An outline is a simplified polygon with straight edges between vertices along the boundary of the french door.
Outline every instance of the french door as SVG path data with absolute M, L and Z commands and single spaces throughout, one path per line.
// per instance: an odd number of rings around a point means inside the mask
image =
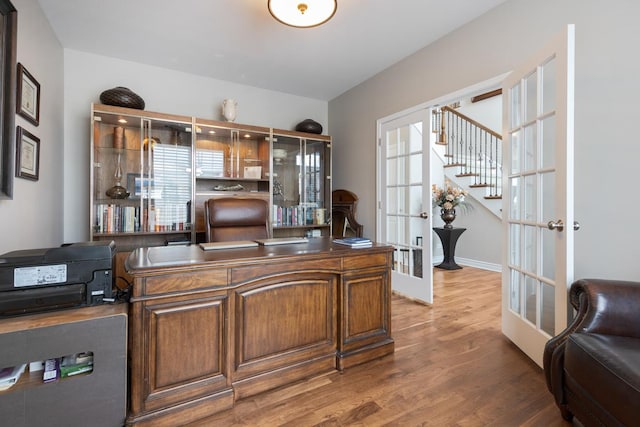
M 392 276 L 392 289 L 405 296 L 427 303 L 433 303 L 431 252 L 431 213 L 430 152 L 429 137 L 431 130 L 430 109 L 423 109 L 391 119 L 378 122 L 379 145 L 378 150 L 378 191 L 377 240 L 395 246 Z
M 503 128 L 504 148 L 503 183 L 504 253 L 502 279 L 502 332 L 541 367 L 545 342 L 567 326 L 568 314 L 567 298 L 568 288 L 573 280 L 573 241 L 574 225 L 573 202 L 573 120 L 574 28 L 571 24 L 566 30 L 540 52 L 507 77 L 503 84 Z

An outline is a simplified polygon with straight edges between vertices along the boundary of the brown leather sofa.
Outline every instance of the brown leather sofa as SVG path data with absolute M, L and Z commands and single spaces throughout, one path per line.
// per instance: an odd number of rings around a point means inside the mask
M 563 417 L 568 420 L 574 419 L 584 426 L 640 426 L 640 283 L 624 281 L 615 281 L 596 279 L 586 279 L 573 282 L 570 291 L 570 302 L 577 311 L 575 319 L 565 331 L 547 342 L 544 353 L 544 369 L 547 385 L 553 395 Z
M 210 199 L 205 202 L 205 216 L 206 242 L 234 241 L 269 238 L 269 217 L 268 204 L 265 200 L 254 198 L 229 197 L 225 198 Z

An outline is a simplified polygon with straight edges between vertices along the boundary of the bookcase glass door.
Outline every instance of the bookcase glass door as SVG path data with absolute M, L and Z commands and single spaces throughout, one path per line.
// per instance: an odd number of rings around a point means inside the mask
M 328 200 L 330 200 L 331 194 L 330 176 L 329 147 L 327 143 L 320 141 L 310 139 L 306 139 L 304 146 L 303 168 L 304 196 L 305 203 L 312 211 L 313 222 L 318 225 L 327 224 L 330 220 L 331 213 L 329 207 Z
M 309 139 L 296 136 L 275 135 L 273 141 L 273 148 L 272 152 L 273 160 L 273 226 L 275 231 L 296 228 L 305 233 L 315 229 L 318 234 L 330 235 L 330 195 L 331 191 L 330 174 L 330 145 L 326 141 Z
M 143 161 L 139 176 L 135 177 L 141 184 L 141 194 L 139 195 L 143 208 L 148 209 L 148 231 L 155 231 L 160 232 L 189 230 L 191 226 L 191 212 L 192 181 L 191 128 L 190 123 L 186 124 L 156 120 L 145 120 L 143 124 L 143 148 L 142 155 Z
M 304 207 L 304 194 L 300 191 L 303 187 L 302 166 L 303 168 L 302 141 L 298 137 L 280 136 L 274 137 L 272 157 L 273 155 L 273 217 L 272 222 L 274 227 L 290 227 L 301 226 L 311 221 L 311 218 L 305 218 L 306 213 Z
M 138 116 L 128 114 L 130 110 L 121 110 L 109 106 L 106 111 L 93 111 L 94 125 L 92 159 L 93 163 L 92 184 L 92 215 L 91 240 L 116 239 L 123 249 L 140 245 L 191 241 L 192 158 L 191 123 Z M 134 238 L 141 235 L 148 236 L 142 240 Z

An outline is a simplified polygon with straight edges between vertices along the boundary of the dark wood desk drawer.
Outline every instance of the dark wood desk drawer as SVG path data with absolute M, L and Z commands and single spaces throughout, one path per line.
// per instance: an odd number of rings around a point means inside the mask
M 228 270 L 224 268 L 187 273 L 183 272 L 179 274 L 170 274 L 146 278 L 143 293 L 143 295 L 156 295 L 202 289 L 210 288 L 220 286 L 226 286 L 228 282 Z
M 377 253 L 375 254 L 367 254 L 344 257 L 344 270 L 350 270 L 361 269 L 369 267 L 374 267 L 387 266 L 388 262 L 388 253 Z
M 340 259 L 337 258 L 333 259 L 322 259 L 294 262 L 268 263 L 252 266 L 231 269 L 231 284 L 235 285 L 249 282 L 254 280 L 266 278 L 270 276 L 292 273 L 297 271 L 304 272 L 314 271 L 331 272 L 340 273 Z

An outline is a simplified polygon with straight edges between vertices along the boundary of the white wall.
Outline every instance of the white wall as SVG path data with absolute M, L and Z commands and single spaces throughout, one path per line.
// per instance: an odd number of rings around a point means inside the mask
M 41 88 L 40 120 L 38 126 L 33 125 L 16 114 L 16 126 L 21 126 L 40 139 L 40 154 L 39 181 L 32 181 L 14 177 L 13 200 L 0 200 L 0 254 L 14 250 L 53 246 L 60 244 L 62 240 L 63 188 L 63 50 L 55 37 L 36 0 L 11 0 L 18 12 L 17 39 L 17 62 L 21 63 L 39 83 Z
M 284 129 L 292 129 L 305 118 L 311 118 L 323 125 L 323 133 L 328 133 L 328 102 L 270 91 L 122 60 L 66 49 L 64 53 L 65 71 L 65 98 L 64 111 L 65 155 L 64 240 L 68 242 L 87 240 L 89 235 L 89 160 L 90 138 L 90 106 L 92 102 L 99 103 L 99 96 L 102 91 L 118 86 L 125 86 L 137 93 L 145 100 L 145 110 L 211 119 L 221 120 L 220 105 L 225 98 L 234 98 L 238 103 L 238 114 L 235 122 Z
M 634 261 L 640 230 L 637 219 L 640 203 L 635 195 L 637 160 L 640 156 L 640 144 L 637 140 L 637 100 L 640 96 L 640 85 L 637 80 L 640 70 L 640 57 L 635 54 L 640 34 L 637 18 L 640 14 L 640 2 L 633 0 L 617 0 L 613 2 L 597 0 L 511 0 L 329 102 L 329 119 L 334 140 L 334 187 L 346 187 L 359 195 L 358 217 L 367 230 L 375 230 L 375 121 L 380 118 L 510 71 L 538 50 L 567 24 L 576 24 L 575 146 L 575 216 L 582 226 L 575 239 L 575 277 L 605 277 L 637 280 L 640 276 L 640 264 Z M 484 245 L 500 245 L 500 239 L 493 233 L 480 234 L 475 238 L 461 237 L 456 256 L 470 259 Z M 355 158 L 361 167 L 352 167 Z
M 471 103 L 469 99 L 463 101 L 460 107 L 455 110 L 478 122 L 492 130 L 501 134 L 502 132 L 502 96 L 499 95 L 473 103 Z

